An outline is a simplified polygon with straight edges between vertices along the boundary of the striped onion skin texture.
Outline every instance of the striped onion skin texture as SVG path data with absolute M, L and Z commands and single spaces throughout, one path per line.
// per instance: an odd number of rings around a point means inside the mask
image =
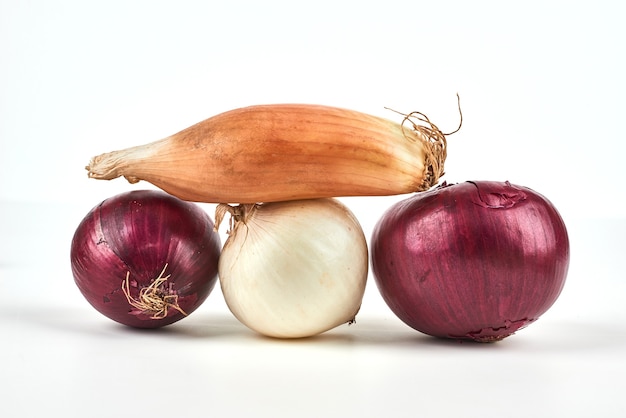
M 258 205 L 241 205 L 231 210 L 236 213 L 233 227 L 223 248 L 219 263 L 219 278 L 225 301 L 236 318 L 249 328 L 263 335 L 278 338 L 301 338 L 314 336 L 344 324 L 354 322 L 362 303 L 368 274 L 368 251 L 366 238 L 357 219 L 347 207 L 336 199 L 311 199 L 298 201 L 275 202 Z M 216 224 L 220 223 L 221 216 L 216 215 Z
M 371 253 L 372 269 L 376 283 L 386 303 L 399 318 L 414 329 L 432 336 L 484 342 L 499 341 L 535 321 L 552 306 L 559 296 L 565 283 L 570 260 L 569 239 L 563 219 L 549 200 L 529 188 L 513 185 L 508 182 L 471 181 L 453 185 L 445 185 L 397 203 L 384 214 L 373 231 Z
M 95 156 L 86 168 L 90 178 L 108 180 L 123 176 L 132 183 L 144 180 L 183 200 L 211 203 L 252 203 L 334 197 L 394 195 L 426 190 L 436 184 L 443 171 L 447 153 L 445 137 L 433 124 L 419 125 L 409 115 L 400 123 L 356 111 L 327 106 L 300 104 L 254 105 L 228 111 L 209 118 L 161 140 Z
M 183 201 L 158 190 L 135 190 L 110 197 L 92 208 L 79 224 L 72 239 L 70 253 L 72 271 L 76 285 L 84 297 L 98 312 L 119 323 L 136 328 L 158 328 L 180 321 L 197 309 L 208 297 L 217 283 L 218 263 L 221 246 L 220 238 L 209 215 L 197 204 Z

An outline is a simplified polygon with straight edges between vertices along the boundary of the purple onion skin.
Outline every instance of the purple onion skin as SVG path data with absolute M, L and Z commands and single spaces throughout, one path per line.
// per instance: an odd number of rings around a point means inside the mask
M 437 337 L 484 342 L 498 341 L 535 321 L 552 306 L 562 291 L 568 271 L 570 254 L 568 234 L 563 219 L 549 200 L 529 188 L 512 185 L 508 182 L 472 181 L 453 185 L 445 185 L 430 191 L 417 194 L 392 206 L 380 219 L 373 231 L 371 255 L 372 269 L 378 289 L 390 309 L 406 324 L 423 333 Z
M 217 282 L 217 268 L 221 245 L 219 235 L 213 230 L 214 225 L 207 213 L 194 203 L 183 201 L 158 190 L 141 190 L 119 194 L 102 202 L 91 210 L 80 223 L 74 235 L 71 245 L 71 266 L 76 285 L 87 300 L 95 309 L 112 320 L 135 328 L 157 328 L 177 322 L 198 308 L 207 298 Z M 167 263 L 167 268 L 164 275 L 171 275 L 164 285 L 169 294 L 178 296 L 175 301 L 185 314 L 170 306 L 166 315 L 159 315 L 158 319 L 150 318 L 155 315 L 132 306 L 122 290 L 122 283 L 129 271 L 130 295 L 138 300 L 140 289 L 149 286 L 159 275 Z

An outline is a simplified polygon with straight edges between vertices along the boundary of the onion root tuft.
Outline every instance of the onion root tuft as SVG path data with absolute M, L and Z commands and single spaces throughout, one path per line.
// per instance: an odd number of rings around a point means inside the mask
M 149 286 L 142 288 L 137 299 L 130 295 L 130 272 L 127 272 L 126 278 L 122 282 L 122 290 L 130 305 L 139 310 L 145 314 L 150 314 L 152 319 L 162 319 L 168 316 L 168 309 L 172 308 L 187 316 L 187 315 L 180 307 L 178 303 L 178 295 L 164 290 L 163 285 L 169 279 L 170 275 L 163 276 L 167 267 L 167 262 L 159 275 Z

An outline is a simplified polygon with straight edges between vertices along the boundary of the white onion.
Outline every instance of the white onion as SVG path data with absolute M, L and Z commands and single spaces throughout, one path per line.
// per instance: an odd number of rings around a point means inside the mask
M 295 338 L 313 336 L 354 320 L 362 302 L 368 273 L 368 253 L 366 240 L 361 227 L 354 215 L 341 203 L 334 199 L 316 199 L 235 206 L 219 205 L 216 216 L 218 224 L 226 211 L 231 212 L 231 230 L 223 248 L 218 267 L 221 286 L 226 303 L 233 314 L 243 324 L 261 334 L 281 338 Z

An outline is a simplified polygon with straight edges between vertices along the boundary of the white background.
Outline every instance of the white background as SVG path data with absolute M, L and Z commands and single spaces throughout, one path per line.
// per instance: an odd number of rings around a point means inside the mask
M 626 99 L 623 10 L 617 1 L 542 1 L 512 2 L 458 1 L 176 1 L 0 1 L 0 374 L 2 417 L 36 417 L 57 413 L 68 417 L 131 416 L 269 416 L 280 417 L 361 416 L 580 417 L 626 417 L 623 378 L 626 372 L 626 316 L 623 271 L 626 202 L 623 187 L 624 103 Z M 83 167 L 93 155 L 158 139 L 222 111 L 254 104 L 288 102 L 329 104 L 394 118 L 385 106 L 405 112 L 421 110 L 446 132 L 457 128 L 456 92 L 460 95 L 464 119 L 462 131 L 450 137 L 446 181 L 506 180 L 535 189 L 549 198 L 561 212 L 570 232 L 572 258 L 568 280 L 559 300 L 538 322 L 500 343 L 483 345 L 442 341 L 419 334 L 401 323 L 382 302 L 371 277 L 357 325 L 341 327 L 312 340 L 286 341 L 259 338 L 229 315 L 218 287 L 200 309 L 183 321 L 155 332 L 140 332 L 117 325 L 94 311 L 75 288 L 69 266 L 69 244 L 76 226 L 93 205 L 119 192 L 151 186 L 144 183 L 131 185 L 120 179 L 109 182 L 89 180 Z M 385 208 L 402 197 L 344 199 L 362 223 L 367 237 Z

